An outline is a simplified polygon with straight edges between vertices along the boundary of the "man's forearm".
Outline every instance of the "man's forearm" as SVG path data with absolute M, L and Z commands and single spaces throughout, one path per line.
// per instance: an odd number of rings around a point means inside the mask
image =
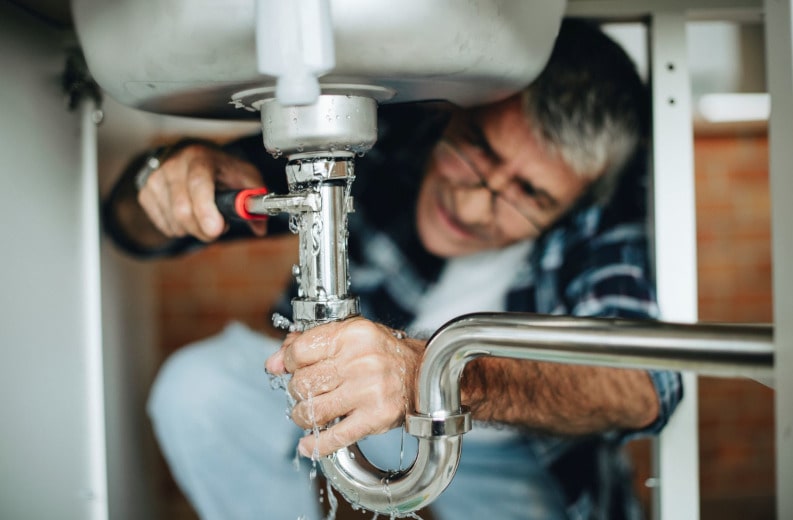
M 462 402 L 471 408 L 474 419 L 509 424 L 561 435 L 582 435 L 614 429 L 640 429 L 649 425 L 657 418 L 660 405 L 649 374 L 644 371 L 547 363 L 499 358 L 480 358 L 468 364 L 463 372 L 461 394 Z

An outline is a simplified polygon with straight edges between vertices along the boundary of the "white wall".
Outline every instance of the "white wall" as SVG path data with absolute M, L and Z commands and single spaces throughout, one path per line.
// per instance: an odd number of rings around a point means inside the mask
M 74 43 L 71 35 L 58 32 L 7 3 L 0 3 L 0 174 L 3 188 L 0 192 L 0 243 L 4 244 L 0 260 L 0 518 L 32 520 L 143 519 L 161 518 L 154 488 L 163 474 L 144 409 L 145 399 L 157 363 L 154 322 L 152 267 L 123 257 L 104 239 L 101 250 L 96 246 L 96 193 L 86 189 L 86 177 L 81 175 L 81 117 L 79 111 L 69 112 L 59 83 L 68 44 Z M 100 187 L 108 187 L 132 153 L 144 147 L 153 132 L 150 118 L 107 101 L 105 122 L 98 128 Z M 102 264 L 101 309 L 88 306 L 91 297 L 98 297 L 97 270 L 86 272 L 86 266 Z M 102 333 L 101 353 L 96 338 Z
M 91 424 L 90 365 L 87 350 L 83 257 L 84 232 L 81 227 L 81 199 L 80 114 L 67 112 L 58 81 L 65 59 L 60 47 L 60 36 L 6 3 L 0 3 L 0 130 L 0 223 L 0 241 L 3 251 L 0 255 L 0 517 L 11 519 L 100 519 L 104 508 L 104 483 L 93 464 Z

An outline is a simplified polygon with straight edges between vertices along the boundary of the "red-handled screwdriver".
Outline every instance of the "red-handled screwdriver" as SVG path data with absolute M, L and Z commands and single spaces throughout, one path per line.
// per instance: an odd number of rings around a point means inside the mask
M 249 211 L 248 202 L 251 198 L 266 195 L 268 192 L 267 188 L 261 188 L 217 191 L 215 194 L 215 202 L 220 212 L 227 221 L 235 220 L 239 221 L 266 220 L 269 216 L 265 214 L 254 214 Z

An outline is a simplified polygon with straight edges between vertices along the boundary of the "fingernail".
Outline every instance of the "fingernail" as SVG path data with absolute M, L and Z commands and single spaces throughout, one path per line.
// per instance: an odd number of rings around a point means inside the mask
M 267 359 L 265 363 L 265 370 L 269 373 L 273 374 L 278 375 L 285 373 L 285 369 L 282 359 L 276 358 L 277 354 L 275 354 Z

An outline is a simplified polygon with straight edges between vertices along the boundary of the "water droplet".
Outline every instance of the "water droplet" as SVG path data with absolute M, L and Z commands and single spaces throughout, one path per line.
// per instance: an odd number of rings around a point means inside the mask
M 278 313 L 274 313 L 272 316 L 272 323 L 276 328 L 284 330 L 288 330 L 293 324 L 289 319 L 282 315 Z

